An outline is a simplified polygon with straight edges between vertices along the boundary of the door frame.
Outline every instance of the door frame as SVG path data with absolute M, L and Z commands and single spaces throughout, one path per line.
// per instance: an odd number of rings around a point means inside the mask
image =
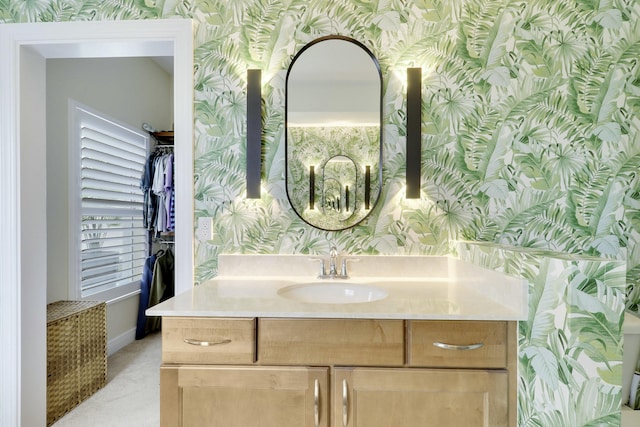
M 4 240 L 0 248 L 0 328 L 0 425 L 44 425 L 46 418 L 46 117 L 45 83 L 47 58 L 120 57 L 163 55 L 167 46 L 173 49 L 174 63 L 175 176 L 185 178 L 176 180 L 176 230 L 175 253 L 176 294 L 190 289 L 193 284 L 193 40 L 192 21 L 183 19 L 161 20 L 113 21 L 13 24 L 0 24 L 0 166 L 0 234 Z

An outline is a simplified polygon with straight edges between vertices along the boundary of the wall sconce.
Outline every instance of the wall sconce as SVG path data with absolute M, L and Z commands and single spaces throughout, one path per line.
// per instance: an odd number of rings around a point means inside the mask
M 422 93 L 422 68 L 408 68 L 407 73 L 406 132 L 406 199 L 413 199 L 420 198 L 421 164 L 421 115 Z
M 364 195 L 365 208 L 366 210 L 370 209 L 370 203 L 371 181 L 371 166 L 366 165 L 365 170 L 365 197 Z
M 349 187 L 347 184 L 345 187 L 345 209 L 348 213 L 349 209 L 349 195 L 350 197 L 349 191 Z
M 314 210 L 315 198 L 315 167 L 310 165 L 309 170 L 309 208 L 310 210 Z
M 260 198 L 261 162 L 262 151 L 261 142 L 262 130 L 261 107 L 261 70 L 257 69 L 247 69 L 247 126 L 246 169 L 247 198 Z

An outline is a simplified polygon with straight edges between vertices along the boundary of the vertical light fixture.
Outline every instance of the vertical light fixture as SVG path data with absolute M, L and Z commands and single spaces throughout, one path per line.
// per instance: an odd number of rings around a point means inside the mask
M 365 194 L 364 198 L 365 204 L 365 209 L 369 210 L 370 206 L 371 180 L 371 166 L 367 165 L 365 168 Z
M 310 165 L 309 170 L 309 208 L 310 210 L 314 210 L 315 198 L 315 167 Z
M 422 93 L 422 68 L 407 68 L 406 123 L 406 199 L 413 199 L 420 198 L 421 164 L 421 115 Z
M 349 187 L 347 184 L 345 187 L 345 209 L 348 213 L 349 209 L 349 198 L 350 196 L 349 191 Z
M 261 142 L 262 130 L 261 107 L 261 70 L 257 69 L 247 69 L 247 125 L 246 172 L 247 198 L 260 198 L 261 158 L 262 152 Z

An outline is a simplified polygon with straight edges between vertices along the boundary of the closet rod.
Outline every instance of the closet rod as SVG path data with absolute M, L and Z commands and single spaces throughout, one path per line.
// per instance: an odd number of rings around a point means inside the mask
M 171 240 L 167 240 L 160 238 L 155 238 L 154 241 L 154 243 L 161 244 L 174 244 L 175 242 Z

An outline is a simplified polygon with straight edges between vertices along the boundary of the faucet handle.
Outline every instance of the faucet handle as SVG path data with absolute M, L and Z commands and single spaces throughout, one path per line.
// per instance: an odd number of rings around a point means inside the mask
M 358 258 L 354 258 L 344 257 L 342 258 L 341 271 L 341 276 L 344 278 L 348 278 L 347 267 L 347 262 L 349 261 L 353 262 L 357 262 L 361 260 Z
M 309 258 L 310 261 L 318 261 L 320 262 L 318 278 L 319 276 L 319 278 L 327 276 L 326 275 L 326 273 L 324 259 L 319 257 L 312 257 L 314 258 Z

